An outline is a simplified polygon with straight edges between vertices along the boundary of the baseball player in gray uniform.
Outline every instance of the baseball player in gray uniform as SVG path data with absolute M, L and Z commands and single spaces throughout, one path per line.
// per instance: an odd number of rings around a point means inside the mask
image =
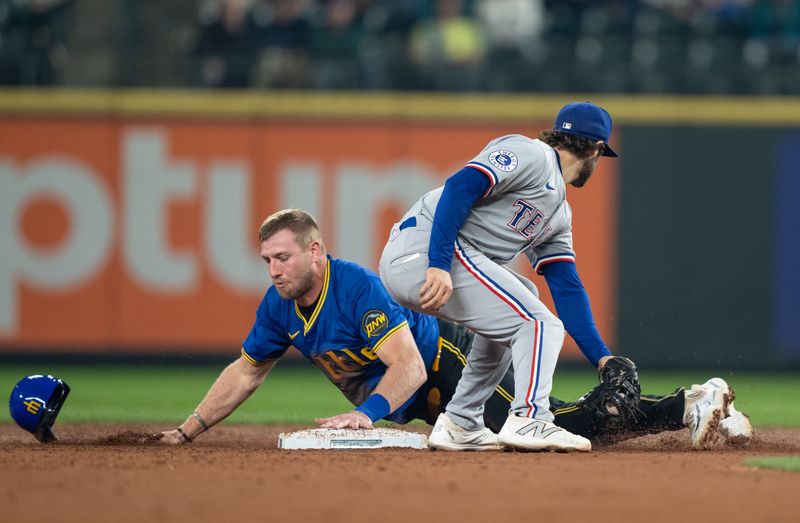
M 393 228 L 380 260 L 380 277 L 391 295 L 403 306 L 456 322 L 475 332 L 472 349 L 453 398 L 436 423 L 430 442 L 431 448 L 465 448 L 499 445 L 530 450 L 591 451 L 590 441 L 554 425 L 549 400 L 554 370 L 567 328 L 586 357 L 599 369 L 612 356 L 596 329 L 587 296 L 576 270 L 571 230 L 571 209 L 566 200 L 566 185 L 583 186 L 594 171 L 600 156 L 618 156 L 608 144 L 612 123 L 607 111 L 589 102 L 571 103 L 559 110 L 553 129 L 542 132 L 537 140 L 517 134 L 496 138 L 442 186 L 422 196 Z M 514 396 L 508 418 L 497 436 L 484 426 L 483 416 L 485 403 L 513 362 Z M 523 251 L 537 272 L 544 275 L 558 311 L 559 318 L 540 301 L 534 284 L 506 266 Z

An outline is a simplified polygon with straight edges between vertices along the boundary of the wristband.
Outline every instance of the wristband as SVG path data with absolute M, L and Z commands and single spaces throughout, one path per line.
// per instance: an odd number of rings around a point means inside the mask
M 204 430 L 205 431 L 206 431 L 210 428 L 206 422 L 200 415 L 197 411 L 193 411 L 192 415 L 200 424 Z
M 390 414 L 391 410 L 388 400 L 380 394 L 374 393 L 368 397 L 368 399 L 358 406 L 355 410 L 365 414 L 373 422 L 380 420 Z
M 191 438 L 185 433 L 181 427 L 177 427 L 177 429 L 176 429 L 183 438 L 185 442 L 190 443 L 192 442 L 192 438 Z

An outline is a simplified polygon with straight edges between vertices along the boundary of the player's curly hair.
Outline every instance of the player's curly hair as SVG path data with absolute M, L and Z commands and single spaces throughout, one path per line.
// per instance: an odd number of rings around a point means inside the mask
M 579 159 L 584 159 L 594 155 L 599 148 L 602 155 L 603 144 L 597 144 L 597 141 L 590 138 L 553 130 L 545 130 L 539 134 L 538 139 L 554 148 L 561 148 L 568 151 L 573 154 Z
M 318 224 L 312 215 L 304 211 L 297 209 L 284 209 L 269 216 L 265 219 L 259 228 L 258 233 L 259 241 L 263 242 L 282 230 L 288 229 L 294 234 L 296 242 L 300 245 L 305 246 L 309 244 L 313 241 L 321 241 L 321 234 Z

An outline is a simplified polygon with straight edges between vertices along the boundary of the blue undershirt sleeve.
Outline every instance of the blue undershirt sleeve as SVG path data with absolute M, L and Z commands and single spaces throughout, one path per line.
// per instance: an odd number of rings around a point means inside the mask
M 556 262 L 542 266 L 542 270 L 554 301 L 557 312 L 567 331 L 573 338 L 586 358 L 596 367 L 601 357 L 612 354 L 603 341 L 596 327 L 591 310 L 588 296 L 578 275 L 574 262 L 564 262 Z
M 486 175 L 473 168 L 465 167 L 450 177 L 446 182 L 435 212 L 429 246 L 429 267 L 435 267 L 449 272 L 451 267 L 455 240 L 476 200 L 484 194 L 489 187 L 489 180 Z

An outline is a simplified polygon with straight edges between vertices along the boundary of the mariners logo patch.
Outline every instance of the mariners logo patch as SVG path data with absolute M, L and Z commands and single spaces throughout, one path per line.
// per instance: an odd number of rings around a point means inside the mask
M 377 310 L 368 310 L 362 318 L 362 327 L 368 336 L 371 338 L 379 335 L 386 331 L 388 327 L 388 316 L 383 311 Z
M 506 150 L 493 151 L 489 156 L 489 160 L 492 165 L 504 172 L 512 172 L 518 165 L 518 159 L 513 152 Z

